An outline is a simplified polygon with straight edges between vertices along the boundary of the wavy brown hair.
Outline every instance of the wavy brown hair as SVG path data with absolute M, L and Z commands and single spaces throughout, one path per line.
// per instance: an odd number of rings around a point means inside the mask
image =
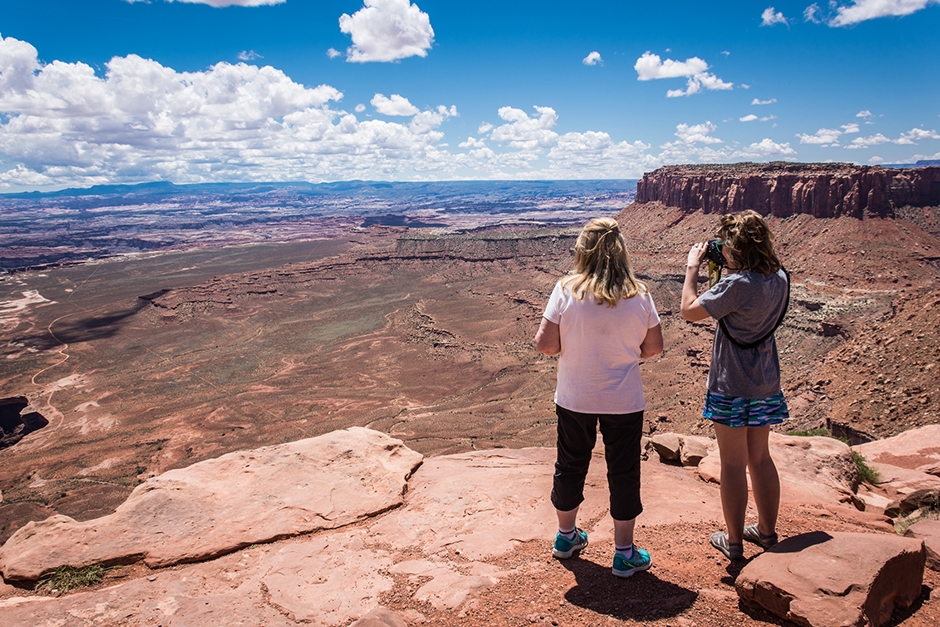
M 624 238 L 620 232 L 618 223 L 613 218 L 594 218 L 581 231 L 574 248 L 575 257 L 573 271 L 562 280 L 562 284 L 570 289 L 573 296 L 579 300 L 584 298 L 585 293 L 590 293 L 598 303 L 613 307 L 621 299 L 631 298 L 637 294 L 648 290 L 647 285 L 635 277 L 631 268 Z
M 774 237 L 763 217 L 752 209 L 724 215 L 720 218 L 717 237 L 725 242 L 723 246 L 728 249 L 733 260 L 743 269 L 767 275 L 778 272 L 782 265 L 774 250 L 773 243 Z

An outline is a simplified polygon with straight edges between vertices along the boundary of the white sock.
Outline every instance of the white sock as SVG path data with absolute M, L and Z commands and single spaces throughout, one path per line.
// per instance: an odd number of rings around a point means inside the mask
M 568 530 L 564 530 L 559 527 L 558 533 L 566 538 L 566 539 L 571 540 L 575 537 L 575 528 Z
M 631 544 L 624 547 L 619 546 L 615 545 L 616 552 L 621 554 L 627 559 L 632 558 L 634 550 L 634 546 L 635 545 Z

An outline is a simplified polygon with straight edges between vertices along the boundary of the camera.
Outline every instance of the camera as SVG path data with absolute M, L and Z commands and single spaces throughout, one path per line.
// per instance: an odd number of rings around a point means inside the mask
M 708 240 L 704 258 L 720 267 L 725 265 L 726 261 L 722 253 L 723 242 L 717 239 Z

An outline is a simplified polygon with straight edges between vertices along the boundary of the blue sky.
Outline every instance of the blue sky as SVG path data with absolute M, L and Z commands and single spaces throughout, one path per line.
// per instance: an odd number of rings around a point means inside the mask
M 180 183 L 215 181 L 275 181 L 634 178 L 663 164 L 782 160 L 891 163 L 940 158 L 940 0 L 838 0 L 834 2 L 630 2 L 391 0 L 0 0 L 0 192 L 165 180 Z

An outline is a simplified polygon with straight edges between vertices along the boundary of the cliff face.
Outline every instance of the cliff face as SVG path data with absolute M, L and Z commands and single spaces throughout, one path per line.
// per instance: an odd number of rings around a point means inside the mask
M 763 214 L 784 217 L 796 214 L 807 214 L 821 218 L 844 216 L 863 217 L 867 215 L 893 216 L 895 207 L 910 206 L 920 207 L 940 205 L 940 167 L 894 169 L 846 164 L 805 164 L 776 162 L 767 164 L 745 163 L 722 165 L 695 165 L 667 166 L 646 174 L 638 183 L 636 202 L 659 202 L 690 211 L 703 210 L 707 213 L 725 213 L 751 209 Z

